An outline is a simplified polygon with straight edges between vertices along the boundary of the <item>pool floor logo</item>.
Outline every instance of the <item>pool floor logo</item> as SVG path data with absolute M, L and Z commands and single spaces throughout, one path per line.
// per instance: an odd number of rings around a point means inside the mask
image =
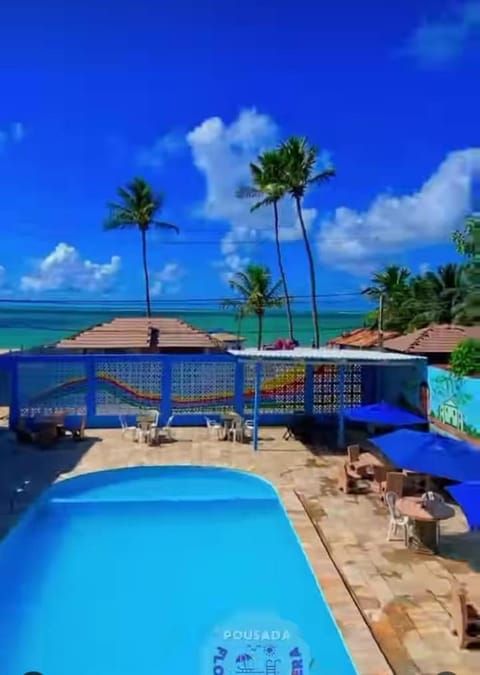
M 252 622 L 250 618 L 248 622 L 244 620 L 232 622 L 229 626 L 215 630 L 206 650 L 201 675 L 308 675 L 311 661 L 309 651 L 295 626 L 289 623 L 277 619 Z

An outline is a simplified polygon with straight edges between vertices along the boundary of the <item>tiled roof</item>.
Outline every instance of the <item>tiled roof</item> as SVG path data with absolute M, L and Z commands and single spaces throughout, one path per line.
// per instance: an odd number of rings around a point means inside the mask
M 359 328 L 357 329 L 343 333 L 338 337 L 330 339 L 327 344 L 333 346 L 342 346 L 360 348 L 365 348 L 378 347 L 380 344 L 380 331 L 366 328 Z M 399 336 L 400 333 L 392 331 L 383 331 L 383 337 L 384 341 L 391 338 Z
M 92 327 L 70 338 L 64 339 L 57 343 L 56 347 L 66 349 L 145 349 L 151 348 L 155 350 L 188 348 L 189 349 L 218 349 L 218 344 L 206 333 L 179 319 L 173 318 L 116 318 L 109 322 Z
M 415 354 L 440 353 L 451 353 L 457 346 L 462 341 L 468 338 L 473 338 L 480 339 L 480 326 L 475 326 L 469 327 L 456 325 L 440 324 L 433 324 L 425 328 L 416 330 L 411 333 L 390 339 L 385 341 L 384 346 L 386 349 L 400 352 L 405 352 Z

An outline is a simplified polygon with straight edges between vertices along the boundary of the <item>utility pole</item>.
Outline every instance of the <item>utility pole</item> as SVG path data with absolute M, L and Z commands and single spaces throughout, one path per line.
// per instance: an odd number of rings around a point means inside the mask
M 384 319 L 384 294 L 382 293 L 379 298 L 378 319 L 379 346 L 379 350 L 383 351 L 384 343 L 384 335 L 383 331 Z

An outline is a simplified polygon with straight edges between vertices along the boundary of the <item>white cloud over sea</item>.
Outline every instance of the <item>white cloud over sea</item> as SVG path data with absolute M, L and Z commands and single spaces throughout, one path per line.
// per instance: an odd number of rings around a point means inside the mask
M 83 258 L 75 247 L 66 243 L 60 243 L 43 259 L 35 262 L 31 273 L 21 277 L 20 286 L 23 291 L 37 292 L 58 290 L 73 291 L 104 292 L 113 289 L 121 266 L 121 260 L 119 256 L 112 256 L 109 262 L 102 263 L 94 262 Z
M 480 147 L 450 153 L 436 170 L 417 191 L 407 195 L 397 196 L 380 194 L 373 199 L 367 210 L 360 211 L 344 206 L 337 208 L 331 220 L 323 222 L 317 236 L 317 247 L 321 260 L 326 264 L 354 274 L 364 275 L 383 262 L 385 255 L 400 251 L 439 244 L 449 241 L 452 231 L 461 224 L 462 220 L 473 204 L 472 186 L 480 179 Z
M 178 262 L 167 262 L 160 270 L 154 271 L 151 275 L 151 293 L 152 297 L 157 297 L 161 295 L 173 295 L 181 291 L 183 281 L 186 275 L 186 270 Z

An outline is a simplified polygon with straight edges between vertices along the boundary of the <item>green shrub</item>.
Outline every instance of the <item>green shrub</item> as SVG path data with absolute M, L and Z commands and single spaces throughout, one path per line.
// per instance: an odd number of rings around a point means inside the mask
M 455 349 L 452 353 L 450 359 L 450 364 L 452 372 L 457 376 L 466 376 L 480 373 L 480 340 L 471 338 L 462 341 Z

